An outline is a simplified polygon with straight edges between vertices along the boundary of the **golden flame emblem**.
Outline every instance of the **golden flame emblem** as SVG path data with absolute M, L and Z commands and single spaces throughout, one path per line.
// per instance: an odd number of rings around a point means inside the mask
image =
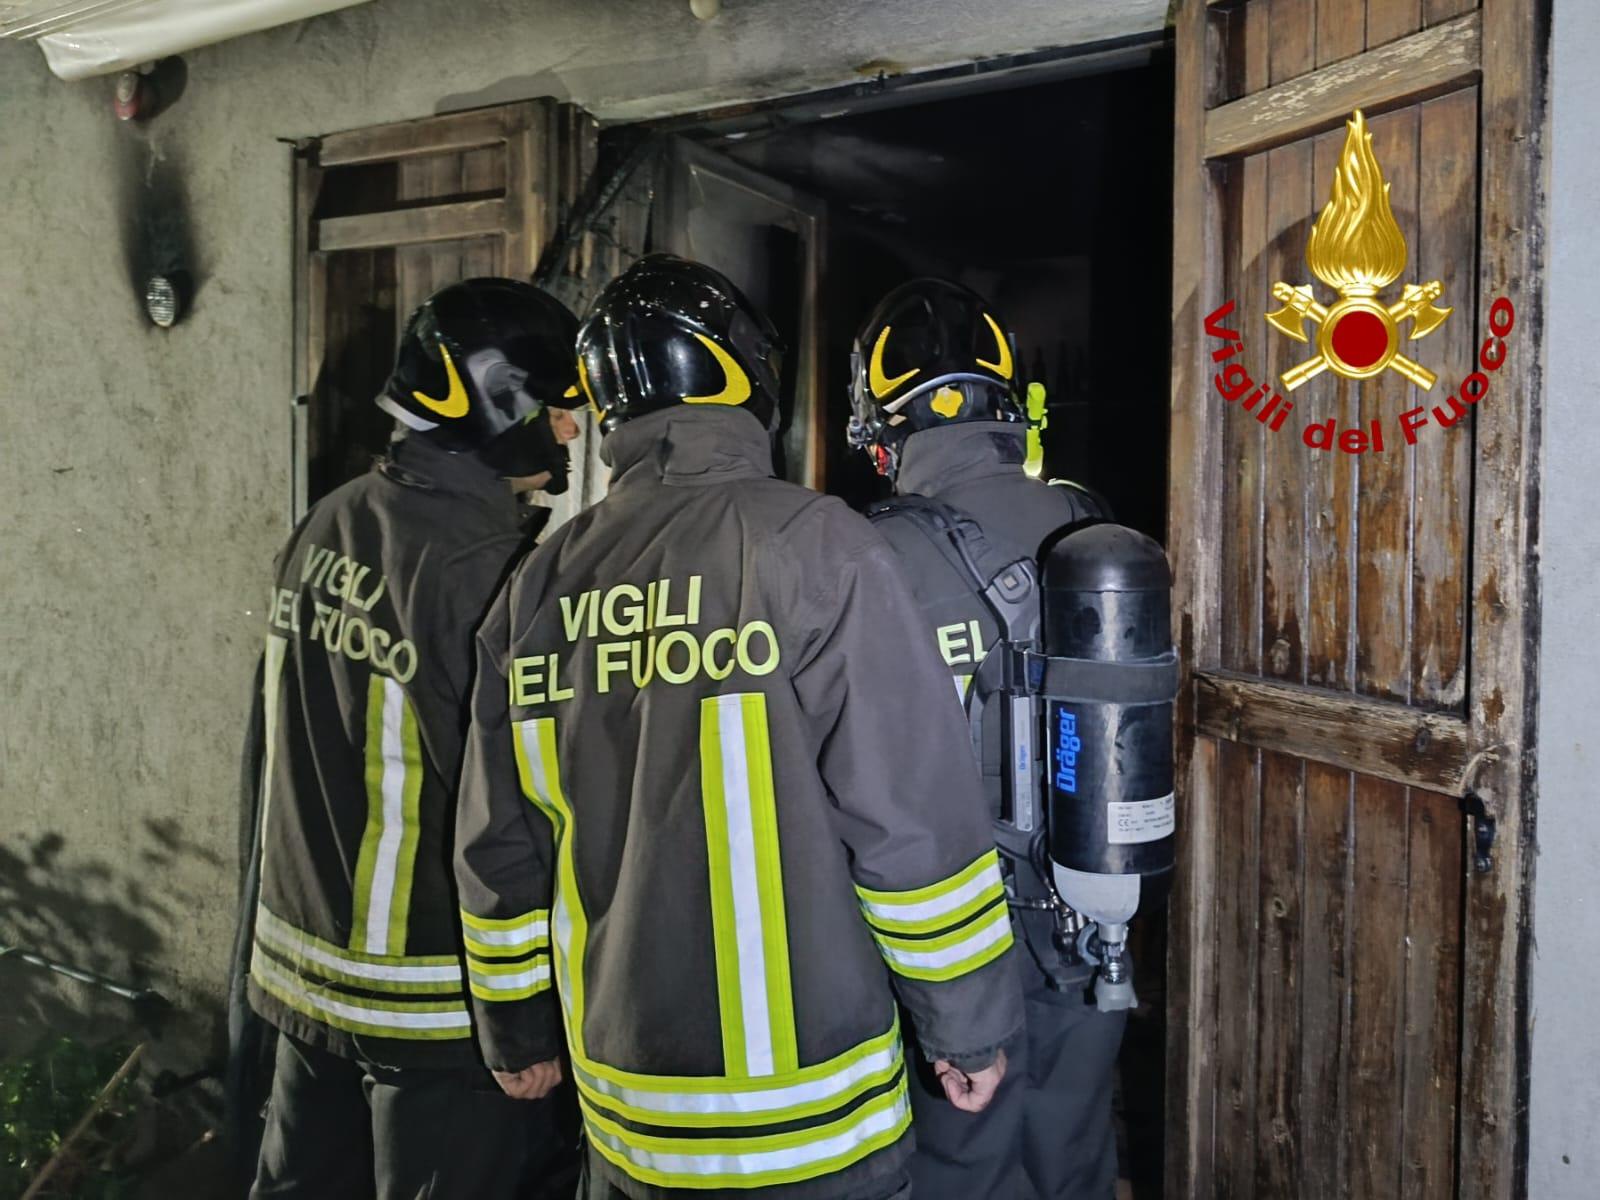
M 1326 307 L 1316 300 L 1310 285 L 1273 284 L 1272 294 L 1284 307 L 1266 314 L 1266 320 L 1284 334 L 1300 342 L 1309 342 L 1303 323 L 1307 317 L 1317 324 L 1317 355 L 1281 374 L 1282 383 L 1292 391 L 1328 368 L 1345 378 L 1366 379 L 1391 368 L 1425 389 L 1433 388 L 1437 375 L 1399 352 L 1401 325 L 1411 320 L 1409 339 L 1420 339 L 1440 326 L 1454 309 L 1435 306 L 1443 291 L 1440 281 L 1405 285 L 1398 301 L 1386 306 L 1376 296 L 1404 273 L 1408 256 L 1405 238 L 1390 208 L 1388 183 L 1384 181 L 1361 110 L 1351 117 L 1329 199 L 1312 228 L 1306 250 L 1306 262 L 1313 275 L 1341 295 L 1337 303 Z

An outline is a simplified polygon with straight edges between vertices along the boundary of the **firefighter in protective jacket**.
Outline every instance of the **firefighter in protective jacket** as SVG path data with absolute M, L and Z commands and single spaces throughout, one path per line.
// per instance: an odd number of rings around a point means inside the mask
M 1079 486 L 1049 486 L 1024 472 L 1027 438 L 1010 336 L 984 299 L 962 286 L 935 279 L 918 279 L 889 292 L 869 315 L 856 341 L 850 437 L 892 481 L 898 498 L 874 509 L 873 525 L 896 549 L 914 586 L 927 642 L 938 650 L 962 697 L 989 648 L 1006 633 L 980 587 L 1020 560 L 1036 561 L 1050 535 L 1082 519 L 1107 516 L 1097 498 Z M 977 1120 L 955 1121 L 935 1094 L 914 1088 L 912 1097 L 920 1134 L 911 1173 L 919 1200 L 991 1196 L 1019 1200 L 1104 1200 L 1115 1186 L 1116 1159 L 1111 1110 L 1113 1073 L 1126 1013 L 1100 1013 L 1086 995 L 1094 967 L 1060 951 L 1050 887 L 1026 850 L 1006 856 L 1027 1014 L 1026 1037 L 1012 1048 L 1012 1085 Z M 1016 752 L 1002 746 L 995 723 L 985 717 L 983 765 L 991 812 L 999 816 L 1000 773 Z M 906 689 L 902 693 L 910 713 L 946 705 L 943 696 Z M 1025 598 L 1037 618 L 1037 593 Z
M 778 420 L 778 348 L 773 330 L 726 279 L 697 263 L 651 255 L 604 290 L 579 333 L 580 382 L 606 430 L 602 453 L 614 471 L 608 496 L 553 535 L 511 578 L 479 633 L 479 665 L 458 817 L 456 861 L 473 1002 L 486 1062 L 511 1077 L 567 1053 L 590 1146 L 588 1196 L 642 1198 L 696 1192 L 871 1200 L 904 1194 L 911 1119 L 896 992 L 955 1103 L 974 1110 L 988 1101 L 1005 1069 L 997 1051 L 1021 1023 L 1010 927 L 975 767 L 954 705 L 916 714 L 895 698 L 950 685 L 925 639 L 904 619 L 913 603 L 887 545 L 838 501 L 772 478 L 771 437 Z
M 545 409 L 577 403 L 571 348 L 577 321 L 560 303 L 526 283 L 477 278 L 444 288 L 417 309 L 404 333 L 393 372 L 378 402 L 407 432 L 383 462 L 314 505 L 277 560 L 264 674 L 265 750 L 259 895 L 250 974 L 249 1002 L 281 1035 L 254 1196 L 498 1196 L 511 1194 L 527 1147 L 529 1109 L 505 1098 L 485 1071 L 473 1043 L 449 855 L 475 628 L 528 532 L 515 490 L 565 487 L 565 440 L 577 431 L 570 415 Z

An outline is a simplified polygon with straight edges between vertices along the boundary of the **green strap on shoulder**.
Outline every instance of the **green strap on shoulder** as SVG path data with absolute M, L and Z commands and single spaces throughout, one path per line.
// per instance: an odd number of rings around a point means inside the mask
M 1040 477 L 1043 467 L 1042 432 L 1048 428 L 1047 393 L 1043 383 L 1030 382 L 1026 391 L 1026 413 L 1028 428 L 1026 436 L 1026 456 L 1024 466 L 1025 473 L 1032 478 Z

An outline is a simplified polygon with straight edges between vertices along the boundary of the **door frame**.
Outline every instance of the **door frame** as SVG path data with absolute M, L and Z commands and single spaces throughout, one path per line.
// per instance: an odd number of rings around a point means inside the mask
M 598 124 L 576 106 L 545 98 L 389 123 L 303 139 L 292 145 L 292 373 L 290 521 L 295 523 L 309 508 L 309 409 L 324 387 L 329 256 L 340 251 L 397 249 L 472 239 L 499 240 L 504 275 L 529 279 L 594 169 Z M 412 161 L 430 156 L 457 154 L 503 145 L 505 171 L 503 193 L 324 216 L 317 212 L 326 172 L 341 168 Z M 618 261 L 620 247 L 598 254 L 592 237 L 578 238 L 551 282 L 552 289 L 574 293 Z M 598 451 L 588 451 L 575 469 L 577 488 L 552 504 L 563 518 L 589 497 L 590 475 Z
M 674 137 L 669 140 L 668 164 L 661 202 L 663 240 L 670 251 L 688 257 L 689 212 L 692 205 L 690 182 L 694 175 L 710 176 L 786 213 L 803 248 L 803 277 L 796 346 L 786 348 L 794 364 L 794 408 L 784 441 L 791 470 L 798 469 L 798 481 L 818 492 L 824 490 L 825 398 L 822 394 L 824 339 L 819 302 L 825 272 L 826 206 L 818 199 L 686 138 Z

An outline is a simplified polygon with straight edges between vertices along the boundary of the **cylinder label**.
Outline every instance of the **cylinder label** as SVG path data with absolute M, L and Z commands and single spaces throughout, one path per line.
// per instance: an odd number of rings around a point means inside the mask
M 1158 841 L 1175 833 L 1175 801 L 1173 792 L 1165 796 L 1143 802 L 1110 802 L 1107 806 L 1107 843 L 1114 845 L 1137 844 Z

